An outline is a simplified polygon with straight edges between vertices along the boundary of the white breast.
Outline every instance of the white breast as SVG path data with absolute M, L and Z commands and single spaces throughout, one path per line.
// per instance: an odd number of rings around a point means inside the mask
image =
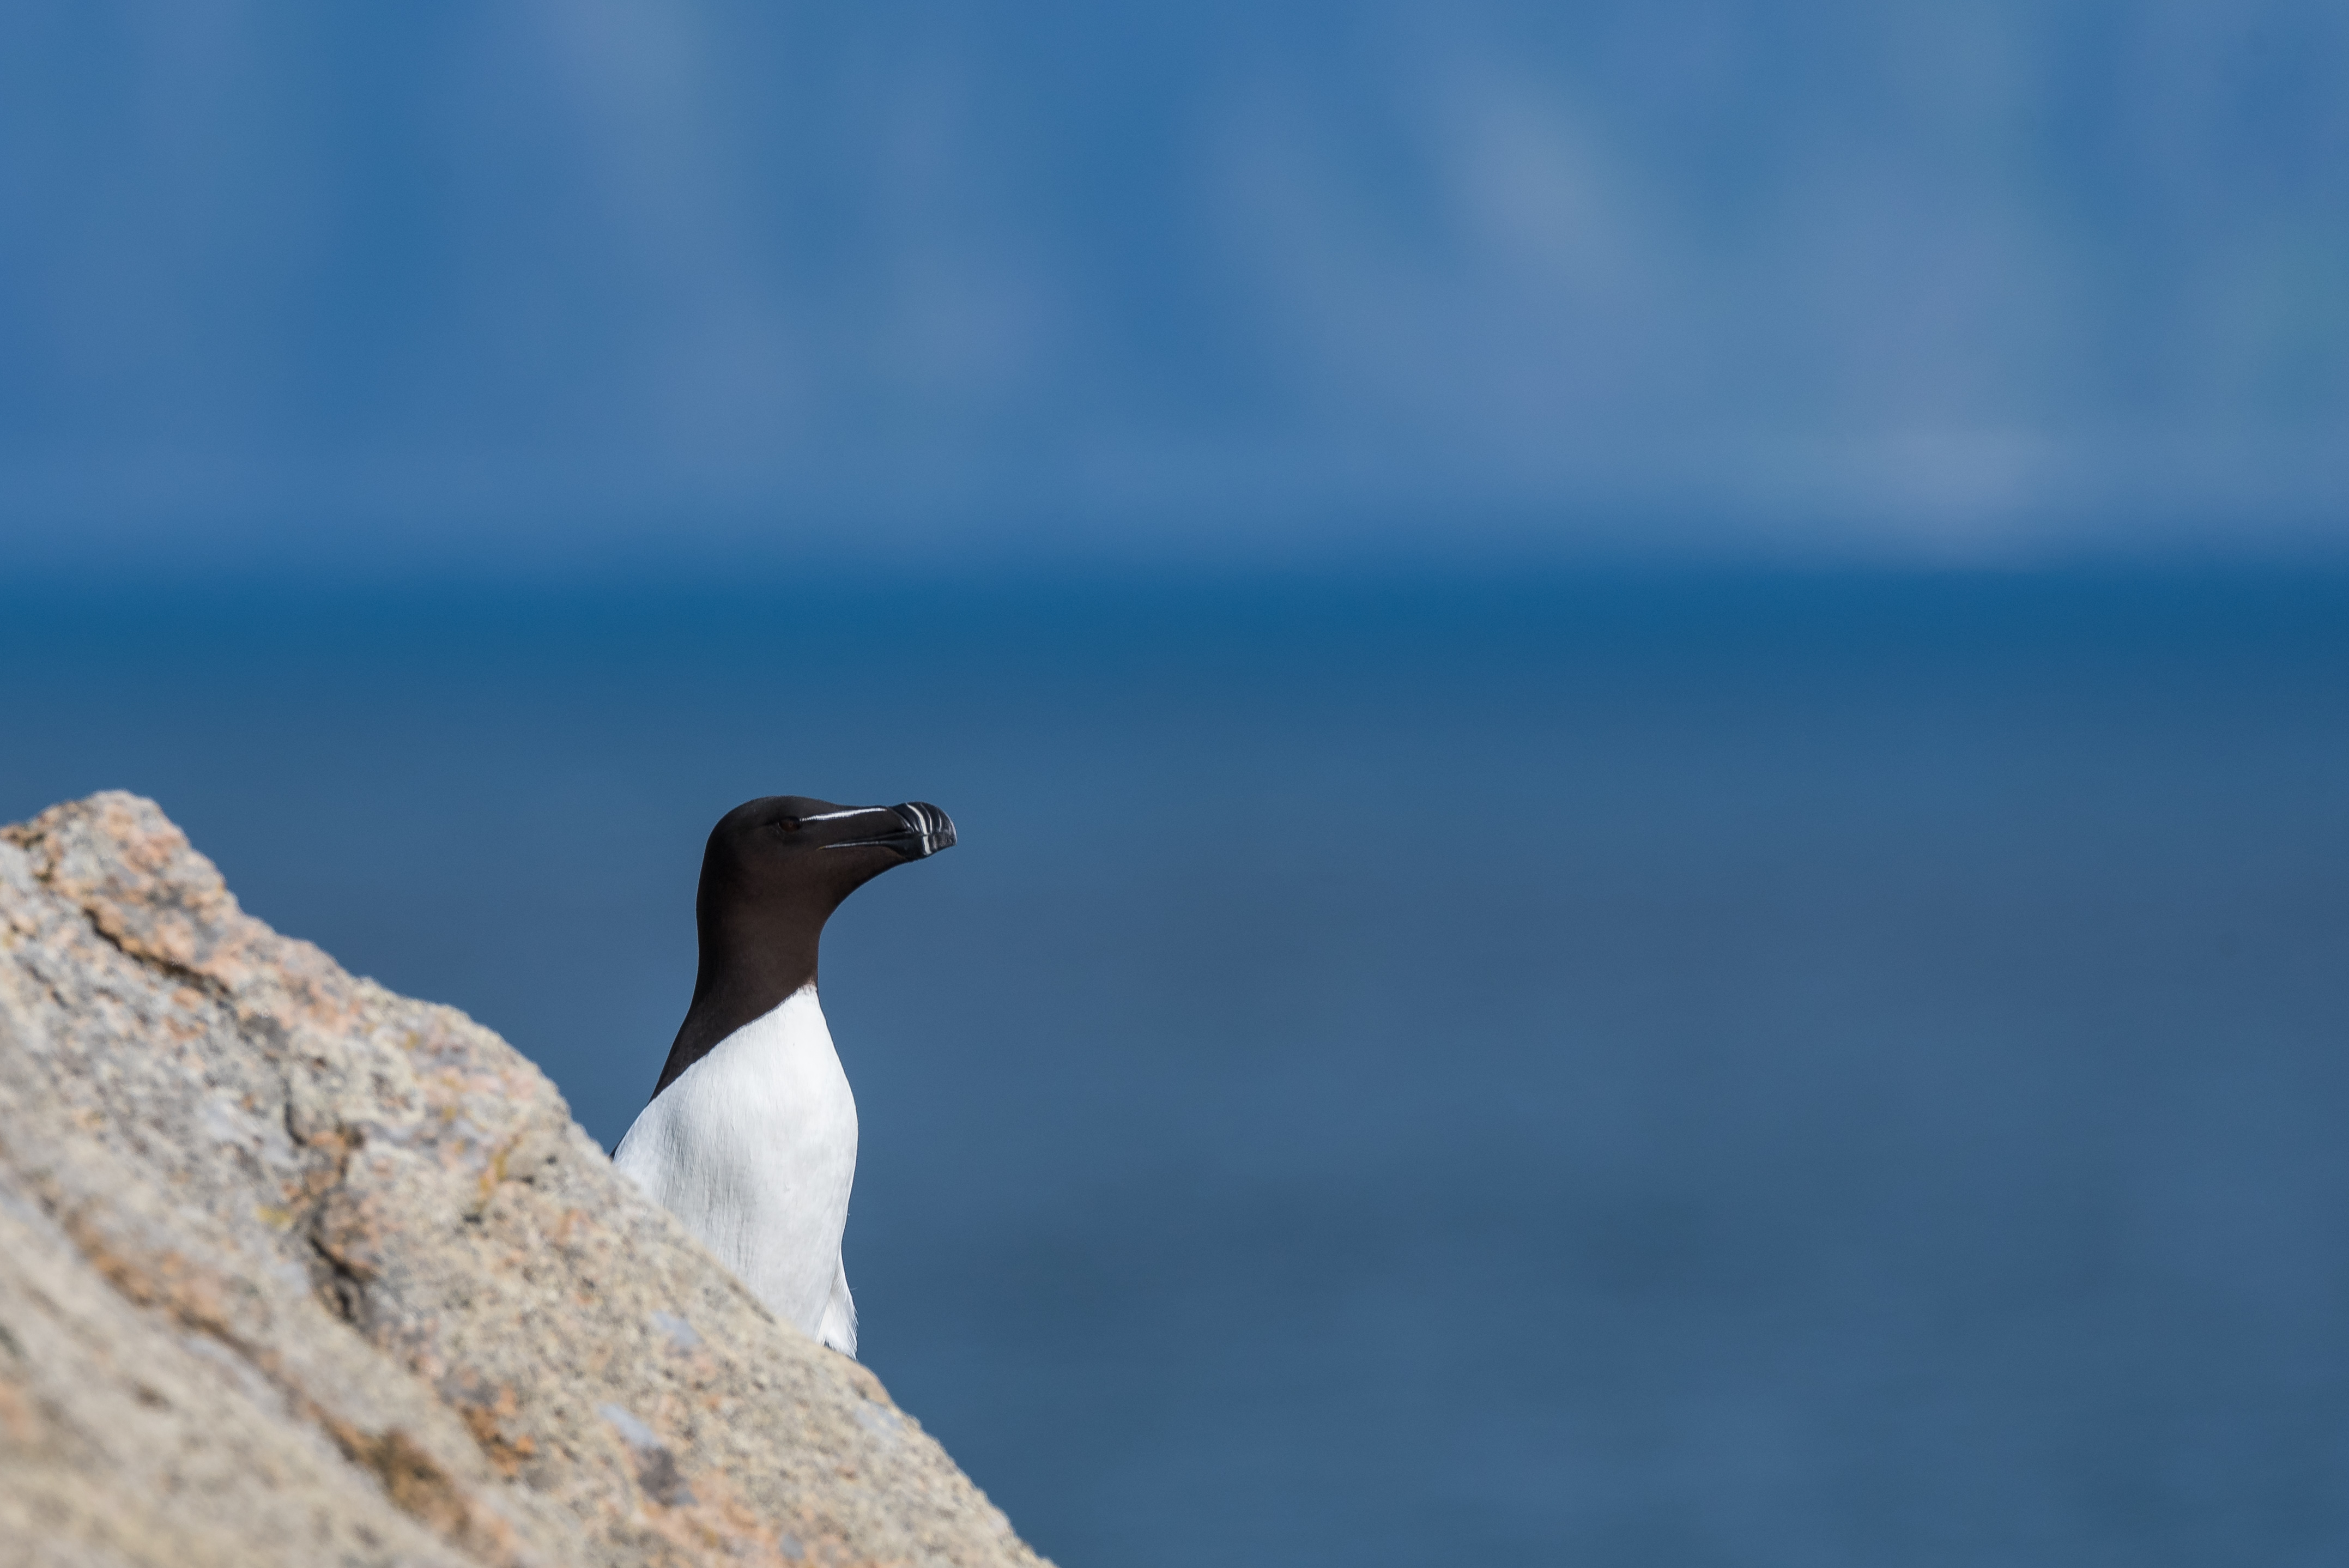
M 857 1140 L 856 1107 L 812 985 L 729 1036 L 664 1089 L 636 1119 L 614 1154 L 616 1167 L 677 1215 L 777 1314 L 834 1348 L 854 1354 L 854 1315 L 841 1261 L 841 1245 L 854 1175 Z

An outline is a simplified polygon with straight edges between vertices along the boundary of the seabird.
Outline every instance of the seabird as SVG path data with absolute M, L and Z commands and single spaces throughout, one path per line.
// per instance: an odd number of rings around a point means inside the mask
M 945 813 L 924 802 L 860 808 L 781 795 L 750 801 L 727 813 L 709 836 L 696 902 L 699 957 L 693 997 L 650 1100 L 614 1152 L 616 1167 L 677 1215 L 779 1315 L 838 1351 L 855 1354 L 855 1314 L 840 1253 L 858 1143 L 855 1105 L 816 995 L 818 943 L 826 919 L 854 889 L 888 869 L 953 846 L 956 830 Z

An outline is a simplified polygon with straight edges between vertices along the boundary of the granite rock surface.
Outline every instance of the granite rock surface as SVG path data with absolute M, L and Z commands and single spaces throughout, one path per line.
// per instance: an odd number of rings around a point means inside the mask
M 546 1078 L 506 1043 L 453 1009 L 397 995 L 243 913 L 214 869 L 150 800 L 107 792 L 0 830 L 0 1564 L 1037 1564 L 1007 1522 L 865 1369 L 777 1321 L 682 1228 L 618 1176 Z

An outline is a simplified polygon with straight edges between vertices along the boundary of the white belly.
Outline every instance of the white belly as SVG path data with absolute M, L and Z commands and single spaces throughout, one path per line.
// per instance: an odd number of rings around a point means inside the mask
M 812 987 L 807 987 L 728 1037 L 668 1086 L 638 1117 L 614 1154 L 616 1166 L 678 1216 L 780 1316 L 844 1353 L 855 1352 L 854 1317 L 840 1255 L 855 1162 L 858 1126 L 854 1102 Z

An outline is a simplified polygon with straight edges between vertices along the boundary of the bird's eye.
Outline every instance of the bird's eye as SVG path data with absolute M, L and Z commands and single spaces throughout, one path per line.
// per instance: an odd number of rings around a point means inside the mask
M 796 817 L 784 817 L 777 820 L 774 825 L 781 832 L 791 833 L 798 831 L 801 827 L 801 820 Z

